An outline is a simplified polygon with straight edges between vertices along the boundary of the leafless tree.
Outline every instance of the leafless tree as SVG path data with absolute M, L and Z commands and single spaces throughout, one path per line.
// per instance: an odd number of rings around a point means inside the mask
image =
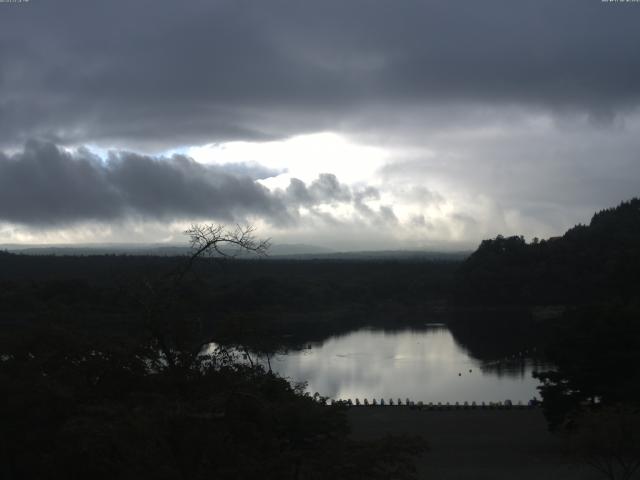
M 223 225 L 211 224 L 194 224 L 184 232 L 188 237 L 192 251 L 185 261 L 170 273 L 164 280 L 154 282 L 146 281 L 146 289 L 149 294 L 145 306 L 148 327 L 157 344 L 161 357 L 160 361 L 170 367 L 184 366 L 197 357 L 208 340 L 193 341 L 193 330 L 198 330 L 198 325 L 193 325 L 194 322 L 182 317 L 173 309 L 185 278 L 193 271 L 195 262 L 202 257 L 230 258 L 247 252 L 265 256 L 271 243 L 269 239 L 260 240 L 254 236 L 255 228 L 251 225 L 229 228 Z
M 266 255 L 270 245 L 270 239 L 259 240 L 254 235 L 255 227 L 251 225 L 242 226 L 236 225 L 232 230 L 220 224 L 194 224 L 184 232 L 188 237 L 192 252 L 187 261 L 178 272 L 177 281 L 179 282 L 192 270 L 194 262 L 199 258 L 204 257 L 216 256 L 225 258 L 234 257 L 241 253 L 254 253 L 260 255 Z

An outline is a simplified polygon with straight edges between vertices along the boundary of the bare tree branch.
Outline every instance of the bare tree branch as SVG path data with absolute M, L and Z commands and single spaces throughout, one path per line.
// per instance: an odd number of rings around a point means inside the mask
M 229 229 L 222 225 L 214 224 L 194 224 L 184 232 L 188 236 L 192 252 L 187 262 L 180 270 L 176 276 L 178 284 L 187 273 L 191 271 L 193 264 L 197 258 L 206 256 L 235 257 L 242 252 L 251 252 L 265 257 L 270 247 L 270 239 L 259 240 L 254 236 L 255 227 L 251 225 L 236 225 L 234 229 Z M 227 246 L 235 250 L 229 251 L 223 247 Z
M 176 335 L 180 328 L 187 329 L 194 327 L 184 324 L 185 319 L 177 318 L 169 314 L 176 301 L 186 276 L 193 271 L 194 264 L 199 257 L 217 257 L 232 258 L 243 252 L 249 252 L 265 256 L 270 245 L 270 239 L 258 240 L 254 234 L 255 228 L 250 225 L 228 228 L 223 225 L 211 224 L 194 224 L 184 232 L 188 237 L 192 252 L 183 263 L 171 272 L 160 282 L 148 282 L 144 285 L 149 294 L 149 301 L 144 303 L 149 331 L 156 342 L 163 361 L 170 369 L 184 363 L 184 359 L 194 359 L 200 354 L 204 345 L 210 341 L 199 341 L 195 333 L 189 343 L 178 346 L 181 342 Z M 184 350 L 188 347 L 189 351 Z

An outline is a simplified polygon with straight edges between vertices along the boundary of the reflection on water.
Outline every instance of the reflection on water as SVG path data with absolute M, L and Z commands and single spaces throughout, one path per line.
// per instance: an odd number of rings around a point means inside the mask
M 536 387 L 538 383 L 531 374 L 535 367 L 529 361 L 520 360 L 505 364 L 493 364 L 483 367 L 481 362 L 470 357 L 468 353 L 456 343 L 451 333 L 446 327 L 433 326 L 422 330 L 410 329 L 390 332 L 386 331 L 366 329 L 331 338 L 319 344 L 308 345 L 305 349 L 272 358 L 271 365 L 274 371 L 294 381 L 307 381 L 310 393 L 317 392 L 331 398 L 384 398 L 421 400 L 427 402 L 502 401 L 506 399 L 525 402 L 537 394 Z

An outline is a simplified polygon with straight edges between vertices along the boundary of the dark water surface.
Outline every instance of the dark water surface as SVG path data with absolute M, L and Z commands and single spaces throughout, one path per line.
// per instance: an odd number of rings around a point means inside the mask
M 304 349 L 271 358 L 271 365 L 274 371 L 295 382 L 308 381 L 308 390 L 335 399 L 375 398 L 411 400 L 428 402 L 503 401 L 507 399 L 525 402 L 538 394 L 536 389 L 538 382 L 531 375 L 536 368 L 532 362 L 518 356 L 499 362 L 483 362 L 470 356 L 466 349 L 458 344 L 447 326 L 432 326 L 419 329 L 414 328 L 394 331 L 364 329 L 329 338 L 320 343 L 307 345 Z

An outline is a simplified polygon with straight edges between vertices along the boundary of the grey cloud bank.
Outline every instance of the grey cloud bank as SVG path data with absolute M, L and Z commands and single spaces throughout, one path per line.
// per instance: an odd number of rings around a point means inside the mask
M 51 143 L 32 141 L 27 143 L 21 152 L 11 155 L 0 152 L 0 221 L 36 227 L 52 227 L 88 222 L 128 221 L 132 219 L 164 221 L 201 219 L 231 222 L 245 222 L 255 218 L 262 219 L 273 226 L 295 228 L 301 218 L 299 210 L 302 206 L 312 215 L 334 224 L 339 223 L 330 213 L 317 210 L 322 205 L 357 205 L 359 210 L 366 208 L 365 220 L 381 221 L 394 217 L 391 207 L 384 205 L 375 210 L 362 204 L 364 198 L 379 198 L 377 190 L 371 186 L 361 192 L 341 183 L 334 174 L 322 174 L 308 185 L 297 178 L 291 178 L 288 188 L 271 191 L 255 180 L 280 173 L 260 166 L 242 164 L 204 165 L 186 156 L 155 157 L 124 151 L 110 151 L 104 161 L 85 147 L 69 152 Z
M 53 225 L 83 221 L 106 221 L 120 219 L 126 216 L 166 219 L 207 216 L 225 221 L 232 221 L 239 216 L 250 214 L 265 216 L 275 222 L 287 222 L 286 207 L 266 189 L 245 173 L 238 175 L 237 172 L 252 172 L 251 166 L 232 165 L 227 169 L 223 166 L 204 166 L 183 155 L 160 159 L 128 152 L 110 152 L 105 162 L 84 147 L 71 154 L 50 143 L 28 142 L 22 152 L 10 156 L 0 153 L 0 220 L 14 223 L 40 225 Z
M 276 0 L 264 1 L 146 0 L 124 1 L 63 0 L 32 2 L 20 7 L 3 5 L 0 18 L 0 142 L 14 146 L 36 136 L 60 143 L 99 142 L 157 150 L 178 145 L 237 139 L 268 139 L 302 132 L 332 129 L 339 125 L 367 130 L 384 129 L 387 117 L 419 104 L 434 106 L 445 104 L 515 104 L 528 108 L 587 111 L 596 120 L 607 121 L 616 114 L 636 107 L 640 98 L 640 64 L 635 57 L 640 38 L 638 5 L 610 5 L 586 0 L 513 2 L 493 0 L 452 2 L 443 0 L 390 2 L 366 0 L 307 2 Z

